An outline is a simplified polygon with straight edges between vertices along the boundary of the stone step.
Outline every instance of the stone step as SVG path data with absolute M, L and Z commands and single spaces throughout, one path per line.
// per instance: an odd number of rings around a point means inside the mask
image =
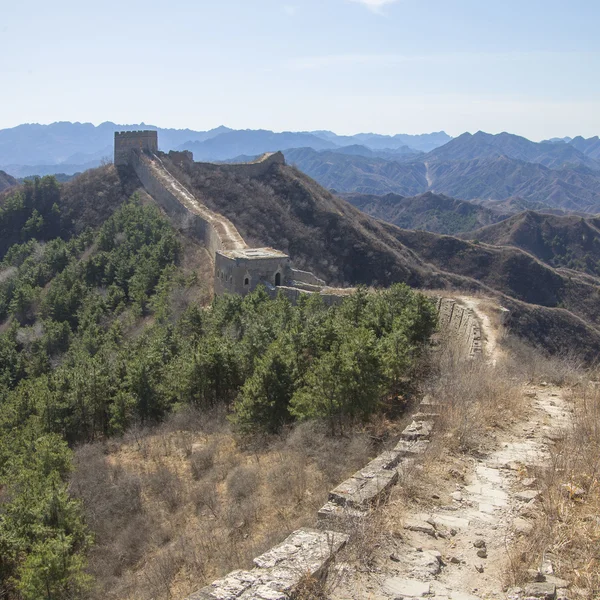
M 415 421 L 437 420 L 440 416 L 440 413 L 434 412 L 424 411 L 422 412 L 418 412 L 412 415 L 412 419 Z
M 387 493 L 390 489 L 397 481 L 399 476 L 396 470 L 379 469 L 377 472 L 365 470 L 356 473 L 356 474 L 339 485 L 330 492 L 329 496 L 329 500 L 341 506 L 348 506 L 354 508 L 366 508 L 374 503 Z
M 439 406 L 439 402 L 438 402 L 429 395 L 425 395 L 420 404 L 420 407 L 434 407 Z
M 417 440 L 427 438 L 430 436 L 434 426 L 434 422 L 430 420 L 425 421 L 414 421 L 404 429 L 401 435 L 401 439 L 406 440 Z
M 413 457 L 422 454 L 426 451 L 429 446 L 430 442 L 424 439 L 420 440 L 407 440 L 401 439 L 393 450 L 401 454 L 401 458 L 408 457 Z

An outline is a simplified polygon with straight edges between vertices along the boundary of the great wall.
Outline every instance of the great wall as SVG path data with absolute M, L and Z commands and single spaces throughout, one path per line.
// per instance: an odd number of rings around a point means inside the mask
M 386 495 L 396 483 L 404 470 L 426 451 L 437 414 L 435 401 L 426 397 L 420 404 L 409 425 L 404 429 L 396 446 L 380 455 L 330 492 L 328 501 L 318 512 L 316 529 L 305 528 L 294 532 L 279 545 L 254 559 L 254 569 L 235 571 L 189 596 L 186 600 L 286 600 L 305 576 L 320 577 L 325 575 L 329 564 L 349 539 L 342 523 L 365 517 Z M 294 269 L 287 254 L 271 248 L 249 248 L 233 224 L 225 217 L 212 211 L 190 192 L 168 171 L 159 155 L 156 132 L 115 133 L 115 166 L 132 166 L 145 189 L 178 226 L 190 233 L 204 244 L 214 262 L 214 294 L 231 293 L 246 294 L 262 283 L 272 295 L 282 292 L 295 301 L 301 294 L 318 293 L 329 303 L 338 302 L 341 295 L 312 273 Z M 452 298 L 434 297 L 438 314 L 440 336 L 466 358 L 474 359 L 482 354 L 482 338 L 480 322 L 473 309 Z M 242 171 L 248 176 L 258 176 L 273 165 L 283 163 L 281 152 L 264 156 L 254 163 L 227 166 Z
M 158 153 L 157 131 L 127 132 L 115 133 L 114 161 L 116 166 L 131 166 L 145 189 L 180 228 L 189 232 L 207 248 L 214 265 L 214 294 L 232 293 L 245 295 L 262 284 L 272 296 L 281 291 L 295 301 L 301 293 L 319 293 L 327 303 L 337 302 L 339 295 L 323 281 L 311 273 L 293 268 L 288 255 L 272 248 L 249 248 L 232 222 L 224 216 L 212 211 L 188 190 L 168 171 Z M 228 169 L 237 170 L 249 177 L 257 177 L 276 164 L 285 163 L 282 153 L 265 154 L 255 162 L 238 165 L 228 165 Z

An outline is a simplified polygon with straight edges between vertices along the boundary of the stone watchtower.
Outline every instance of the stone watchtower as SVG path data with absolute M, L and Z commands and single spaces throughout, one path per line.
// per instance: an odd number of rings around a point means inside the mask
M 143 131 L 135 131 L 115 132 L 114 145 L 114 162 L 115 166 L 125 165 L 129 164 L 130 151 L 135 150 L 146 150 L 155 153 L 158 149 L 158 142 L 157 131 L 153 130 L 147 130 Z

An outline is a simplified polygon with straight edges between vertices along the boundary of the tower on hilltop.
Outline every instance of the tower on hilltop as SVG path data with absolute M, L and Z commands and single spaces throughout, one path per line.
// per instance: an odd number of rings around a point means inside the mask
M 129 158 L 131 150 L 146 150 L 155 153 L 158 149 L 158 139 L 156 130 L 145 130 L 143 131 L 133 131 L 115 132 L 114 143 L 114 162 L 115 166 L 125 165 L 129 164 Z

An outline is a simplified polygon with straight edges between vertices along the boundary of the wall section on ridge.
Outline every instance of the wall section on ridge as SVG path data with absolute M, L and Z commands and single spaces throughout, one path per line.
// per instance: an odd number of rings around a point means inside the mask
M 129 161 L 144 187 L 174 221 L 179 228 L 189 232 L 195 237 L 204 243 L 213 259 L 218 251 L 246 248 L 246 244 L 234 225 L 226 218 L 213 212 L 201 203 L 181 184 L 168 172 L 157 157 L 149 156 L 142 152 L 136 151 L 130 154 Z
M 472 358 L 481 356 L 483 350 L 481 328 L 479 321 L 473 310 L 462 305 L 456 300 L 452 298 L 434 297 L 437 306 L 438 318 L 438 327 L 442 338 L 446 343 L 450 344 L 460 352 Z

